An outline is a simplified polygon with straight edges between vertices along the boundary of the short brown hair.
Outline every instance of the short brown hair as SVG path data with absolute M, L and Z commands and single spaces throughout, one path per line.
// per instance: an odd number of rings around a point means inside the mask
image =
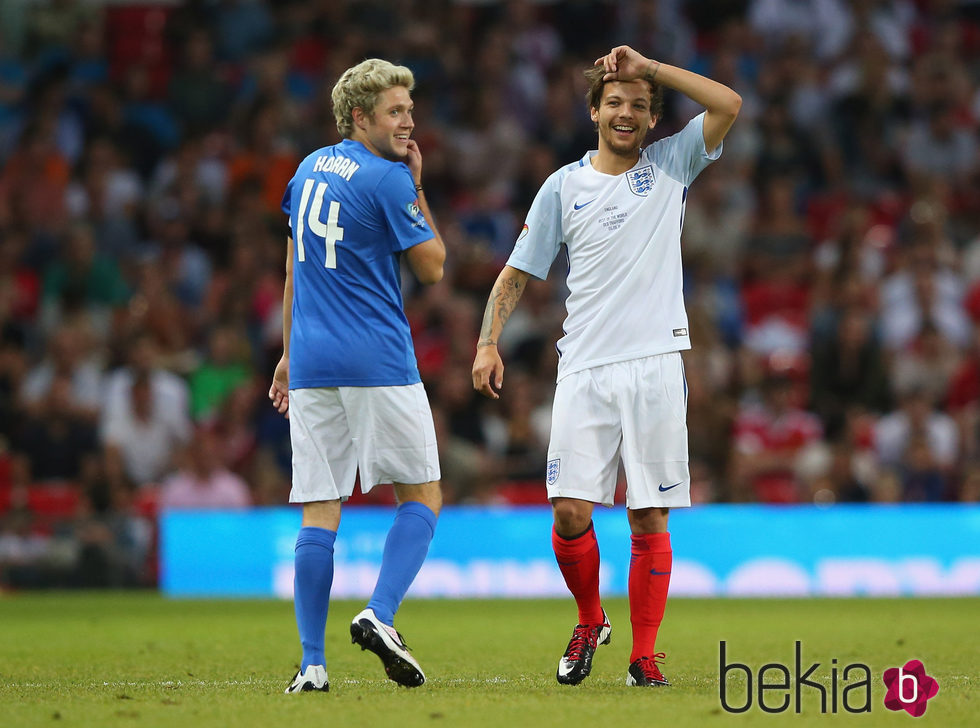
M 602 65 L 589 67 L 584 73 L 589 84 L 589 88 L 586 97 L 590 109 L 598 109 L 601 103 L 603 90 L 607 82 L 603 78 L 606 72 Z M 660 84 L 647 82 L 650 89 L 650 109 L 653 116 L 659 119 L 662 113 L 663 101 L 663 88 Z

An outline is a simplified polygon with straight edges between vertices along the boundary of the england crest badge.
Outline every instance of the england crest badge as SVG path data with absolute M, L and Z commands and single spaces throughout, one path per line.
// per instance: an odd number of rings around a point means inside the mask
M 547 462 L 546 481 L 548 485 L 553 485 L 558 479 L 560 471 L 560 459 L 554 459 Z
M 627 178 L 631 191 L 638 196 L 647 196 L 651 190 L 655 182 L 655 177 L 652 165 L 648 165 L 638 169 L 627 171 Z

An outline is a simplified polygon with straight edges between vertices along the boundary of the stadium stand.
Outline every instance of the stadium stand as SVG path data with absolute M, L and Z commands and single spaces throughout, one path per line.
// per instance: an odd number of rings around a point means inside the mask
M 25 584 L 62 571 L 23 575 L 23 559 L 54 559 L 58 532 L 78 534 L 93 512 L 120 535 L 110 583 L 144 584 L 153 579 L 151 523 L 160 483 L 179 469 L 189 424 L 210 430 L 222 467 L 247 484 L 256 505 L 285 503 L 289 478 L 288 427 L 263 398 L 280 346 L 285 223 L 277 199 L 298 158 L 337 139 L 328 97 L 339 71 L 372 54 L 409 65 L 416 74 L 416 134 L 424 155 L 427 193 L 449 248 L 446 280 L 426 291 L 405 279 L 406 306 L 439 433 L 448 503 L 540 503 L 565 271 L 531 285 L 501 344 L 509 379 L 499 406 L 489 407 L 468 385 L 481 307 L 543 176 L 593 146 L 582 69 L 618 42 L 715 77 L 739 91 L 745 103 L 722 156 L 690 195 L 684 236 L 687 295 L 694 349 L 686 353 L 694 498 L 705 501 L 813 502 L 976 499 L 980 451 L 980 157 L 976 151 L 980 116 L 980 12 L 976 3 L 915 0 L 807 3 L 786 0 L 510 2 L 336 0 L 328 3 L 265 0 L 113 3 L 40 1 L 3 4 L 0 53 L 0 586 L 19 568 Z M 673 132 L 697 110 L 670 95 L 653 139 Z M 136 431 L 159 447 L 151 463 L 140 448 L 123 437 Z M 51 471 L 40 450 L 74 452 Z

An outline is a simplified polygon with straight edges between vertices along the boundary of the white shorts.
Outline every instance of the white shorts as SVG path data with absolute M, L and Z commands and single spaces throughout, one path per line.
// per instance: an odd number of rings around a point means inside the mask
M 359 470 L 361 491 L 366 493 L 379 483 L 421 484 L 441 479 L 432 415 L 423 385 L 418 383 L 404 386 L 318 388 L 296 389 L 289 391 L 290 435 L 292 450 L 292 487 L 288 501 L 295 503 L 344 499 L 353 493 L 355 475 Z
M 561 379 L 556 388 L 546 475 L 548 498 L 569 497 L 609 506 L 613 505 L 620 458 L 623 462 L 627 481 L 626 504 L 628 509 L 685 507 L 690 505 L 690 477 L 688 465 L 687 406 L 687 387 L 680 352 L 663 354 L 604 365 L 573 373 Z

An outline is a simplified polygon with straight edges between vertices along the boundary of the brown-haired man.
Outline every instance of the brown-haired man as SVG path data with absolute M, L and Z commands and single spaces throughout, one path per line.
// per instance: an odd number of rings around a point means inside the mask
M 626 684 L 642 686 L 668 685 L 658 665 L 665 657 L 654 648 L 666 601 L 672 557 L 667 525 L 669 508 L 690 506 L 686 413 L 686 386 L 680 352 L 691 347 L 682 290 L 680 236 L 689 183 L 721 153 L 721 144 L 741 108 L 741 97 L 727 87 L 702 76 L 645 57 L 628 46 L 619 46 L 598 60 L 590 72 L 589 110 L 598 130 L 598 149 L 553 173 L 538 192 L 512 254 L 490 293 L 473 368 L 473 387 L 494 400 L 503 382 L 503 366 L 496 343 L 530 276 L 545 278 L 562 244 L 569 259 L 567 315 L 557 346 L 560 354 L 546 480 L 554 515 L 553 546 L 560 569 L 578 607 L 578 622 L 555 675 L 560 684 L 578 684 L 589 674 L 596 645 L 608 643 L 611 627 L 598 597 L 599 551 L 591 519 L 594 503 L 612 506 L 620 458 L 627 474 L 627 514 L 632 534 L 629 600 L 634 640 Z M 645 136 L 658 122 L 660 87 L 677 90 L 707 108 L 679 133 L 641 149 Z

